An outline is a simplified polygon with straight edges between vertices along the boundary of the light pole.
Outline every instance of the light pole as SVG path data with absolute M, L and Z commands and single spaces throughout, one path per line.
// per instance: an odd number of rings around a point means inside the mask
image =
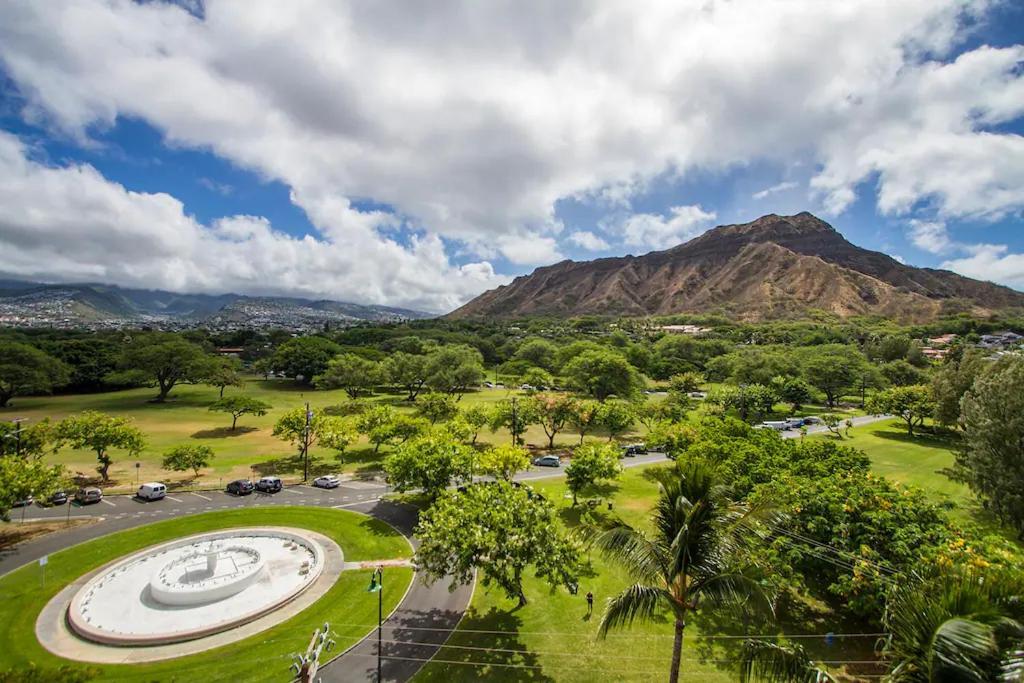
M 136 474 L 136 484 L 137 488 L 139 486 L 140 478 L 140 473 L 141 463 L 137 461 L 135 464 Z
M 21 456 L 22 439 L 21 434 L 25 429 L 20 425 L 27 420 L 27 418 L 19 417 L 11 419 L 10 421 L 15 427 L 12 431 L 4 435 L 7 438 L 11 438 L 15 440 L 15 455 L 19 457 Z
M 305 405 L 305 424 L 303 428 L 303 438 L 302 442 L 303 462 L 304 472 L 303 481 L 308 481 L 308 452 L 310 437 L 312 412 L 311 412 L 308 401 Z
M 378 593 L 378 638 L 377 661 L 377 683 L 382 682 L 382 622 L 383 618 L 382 613 L 383 577 L 383 566 L 378 566 L 371 576 L 371 581 L 367 591 Z
M 517 398 L 512 396 L 511 401 L 512 414 L 511 419 L 512 445 L 516 446 L 518 441 L 517 436 Z

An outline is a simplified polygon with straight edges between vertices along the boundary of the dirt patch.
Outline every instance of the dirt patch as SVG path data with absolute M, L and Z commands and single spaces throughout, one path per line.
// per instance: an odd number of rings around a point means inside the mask
M 56 533 L 99 522 L 99 518 L 80 519 L 62 520 L 33 521 L 21 523 L 16 521 L 0 524 L 0 549 L 9 549 L 21 543 L 53 533 Z

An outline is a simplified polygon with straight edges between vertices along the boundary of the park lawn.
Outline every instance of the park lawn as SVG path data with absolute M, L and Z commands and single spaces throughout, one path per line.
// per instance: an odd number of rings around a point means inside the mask
M 55 421 L 84 410 L 96 410 L 132 419 L 146 437 L 146 447 L 136 459 L 114 450 L 108 492 L 134 492 L 137 481 L 163 481 L 173 488 L 221 488 L 233 479 L 275 474 L 289 481 L 301 480 L 303 465 L 294 446 L 272 436 L 273 425 L 284 412 L 304 405 L 307 400 L 314 409 L 346 402 L 347 397 L 342 390 L 320 391 L 288 381 L 249 377 L 243 389 L 227 388 L 225 395 L 242 392 L 273 405 L 267 416 L 241 416 L 236 431 L 229 431 L 230 415 L 208 411 L 208 406 L 218 399 L 218 389 L 204 385 L 178 385 L 166 403 L 150 403 L 156 390 L 145 388 L 90 394 L 17 397 L 11 407 L 0 409 L 0 421 L 23 417 L 35 422 L 48 417 Z M 310 450 L 310 474 L 347 473 L 366 475 L 379 471 L 384 457 L 393 449 L 385 445 L 376 454 L 364 436 L 339 458 L 334 450 L 314 446 Z M 188 443 L 209 445 L 216 455 L 212 463 L 194 480 L 192 472 L 171 472 L 161 468 L 162 455 L 173 446 Z M 65 448 L 48 459 L 64 464 L 76 477 L 97 478 L 95 455 L 90 451 Z M 511 396 L 524 397 L 523 392 L 497 388 L 466 393 L 458 404 L 462 407 L 477 404 L 492 404 Z M 415 409 L 398 394 L 377 393 L 367 400 L 391 405 L 400 412 L 411 412 Z M 526 435 L 527 443 L 540 449 L 549 443 L 540 426 L 531 426 Z M 494 434 L 485 428 L 477 440 L 482 444 L 503 442 L 509 437 L 504 429 Z M 566 448 L 578 443 L 578 435 L 567 431 L 556 438 L 556 448 Z
M 378 596 L 366 592 L 371 572 L 367 570 L 344 571 L 335 585 L 310 608 L 276 626 L 238 642 L 198 654 L 150 664 L 124 665 L 90 665 L 66 660 L 49 653 L 35 640 L 34 623 L 45 604 L 69 582 L 93 569 L 126 554 L 173 538 L 225 528 L 259 525 L 290 526 L 318 531 L 339 543 L 347 560 L 369 560 L 411 557 L 410 545 L 400 534 L 383 522 L 357 513 L 338 510 L 286 507 L 282 508 L 220 511 L 160 522 L 106 536 L 51 555 L 46 569 L 45 586 L 41 586 L 40 567 L 33 563 L 0 578 L 0 643 L 0 670 L 34 664 L 41 667 L 67 665 L 76 668 L 92 668 L 101 681 L 287 681 L 292 653 L 304 651 L 313 630 L 330 621 L 340 650 L 351 646 L 376 626 Z M 385 613 L 390 612 L 400 601 L 413 576 L 411 568 L 388 569 L 389 590 L 384 593 Z
M 667 676 L 671 660 L 672 626 L 670 618 L 614 632 L 602 641 L 596 634 L 605 601 L 633 582 L 626 573 L 594 553 L 589 555 L 592 570 L 581 576 L 578 594 L 573 596 L 563 589 L 551 590 L 546 584 L 530 575 L 524 583 L 529 603 L 521 609 L 498 588 L 477 584 L 468 612 L 445 646 L 414 680 L 422 682 L 494 680 L 581 681 L 655 681 Z M 730 683 L 736 680 L 735 664 L 739 653 L 741 625 L 727 615 L 718 615 L 717 623 L 702 631 L 703 618 L 692 618 L 685 632 L 681 680 Z M 650 475 L 651 469 L 662 465 L 627 468 L 618 481 L 592 492 L 600 497 L 599 514 L 606 514 L 609 499 L 613 504 L 614 513 L 627 523 L 645 528 L 658 490 Z M 872 638 L 838 644 L 829 649 L 815 640 L 802 642 L 814 658 L 825 660 L 862 660 L 871 658 Z M 549 479 L 529 482 L 557 506 L 562 521 L 570 530 L 579 528 L 582 507 L 572 508 L 562 479 Z M 852 630 L 831 613 L 820 611 L 814 620 L 772 628 L 772 632 L 808 633 L 845 632 Z M 587 616 L 585 595 L 590 590 L 595 596 L 594 615 Z M 717 640 L 707 636 L 727 634 L 733 637 Z

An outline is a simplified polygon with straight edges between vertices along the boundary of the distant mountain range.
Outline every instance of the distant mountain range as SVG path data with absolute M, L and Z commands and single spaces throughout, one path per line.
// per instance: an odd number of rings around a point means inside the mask
M 843 317 L 874 314 L 905 322 L 925 322 L 946 314 L 965 312 L 977 315 L 1024 310 L 1024 293 L 1006 287 L 967 278 L 949 271 L 904 265 L 887 255 L 855 246 L 827 223 L 805 211 L 793 216 L 766 215 L 750 223 L 720 226 L 674 248 L 645 254 L 580 262 L 568 260 L 540 269 L 481 295 L 449 314 L 450 318 L 552 316 L 595 314 L 637 316 L 688 313 L 720 313 L 747 321 L 805 317 L 812 311 L 824 311 Z
M 279 326 L 297 329 L 320 326 L 326 323 L 350 324 L 361 321 L 383 322 L 434 317 L 427 313 L 407 309 L 324 300 L 311 300 L 287 297 L 257 297 L 234 294 L 183 294 L 160 290 L 129 289 L 111 285 L 90 283 L 48 284 L 15 280 L 0 280 L 0 324 L 12 325 L 107 326 L 153 322 L 181 326 L 204 325 L 232 327 L 251 326 Z

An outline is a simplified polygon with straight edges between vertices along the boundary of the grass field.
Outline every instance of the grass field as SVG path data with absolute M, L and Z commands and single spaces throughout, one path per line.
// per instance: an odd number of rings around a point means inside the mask
M 41 586 L 40 568 L 33 563 L 0 578 L 0 659 L 0 670 L 30 664 L 46 667 L 72 663 L 52 655 L 40 646 L 34 636 L 34 622 L 46 602 L 73 579 L 124 554 L 177 537 L 230 527 L 270 524 L 310 529 L 327 535 L 341 545 L 347 561 L 410 557 L 411 550 L 406 540 L 383 522 L 349 511 L 287 507 L 283 508 L 221 511 L 156 523 L 104 537 L 51 555 L 47 566 L 45 587 Z M 236 643 L 184 658 L 138 665 L 96 665 L 99 681 L 288 681 L 291 653 L 305 650 L 311 631 L 329 620 L 339 647 L 345 649 L 369 632 L 377 617 L 377 596 L 366 592 L 371 571 L 344 571 L 335 585 L 313 607 L 272 628 Z M 394 568 L 388 570 L 388 590 L 384 593 L 385 614 L 397 605 L 413 576 L 410 568 Z

